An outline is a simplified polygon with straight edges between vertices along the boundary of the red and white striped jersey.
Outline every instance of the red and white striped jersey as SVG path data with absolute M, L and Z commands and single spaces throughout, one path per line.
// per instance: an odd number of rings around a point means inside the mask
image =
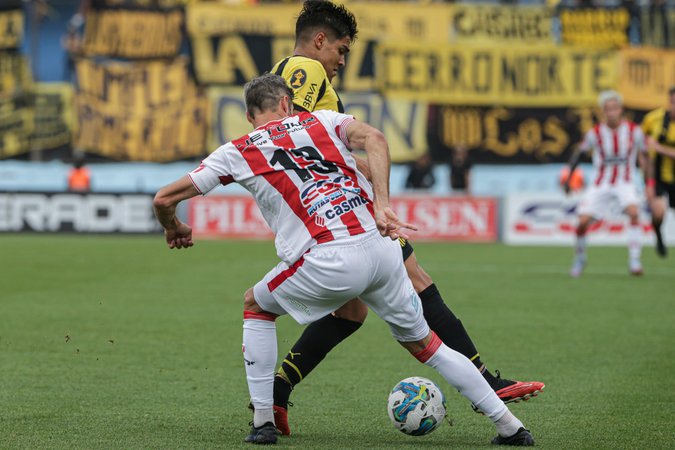
M 625 120 L 614 130 L 604 123 L 599 124 L 588 131 L 580 147 L 581 152 L 592 151 L 595 171 L 593 182 L 596 186 L 605 185 L 614 185 L 620 183 L 633 183 L 634 173 L 637 169 L 636 164 L 637 153 L 645 150 L 645 138 L 642 130 L 638 125 L 630 121 Z
M 373 196 L 370 184 L 356 168 L 356 162 L 350 151 L 346 131 L 348 126 L 354 121 L 354 117 L 330 111 L 316 111 L 312 113 L 305 112 L 277 121 L 267 123 L 247 135 L 221 146 L 205 159 L 199 167 L 188 174 L 199 193 L 206 193 L 219 184 L 239 183 L 252 193 L 263 216 L 275 235 L 275 243 L 278 256 L 287 263 L 293 263 L 313 245 L 346 238 L 376 229 L 372 203 Z

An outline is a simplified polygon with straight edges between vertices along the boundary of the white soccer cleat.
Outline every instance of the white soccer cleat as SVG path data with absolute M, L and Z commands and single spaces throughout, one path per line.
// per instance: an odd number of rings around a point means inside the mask
M 570 275 L 571 277 L 576 278 L 580 277 L 583 273 L 586 264 L 586 260 L 583 258 L 576 258 L 570 271 Z
M 629 263 L 629 271 L 631 275 L 635 276 L 639 276 L 643 275 L 643 269 L 641 263 L 639 259 L 631 259 Z

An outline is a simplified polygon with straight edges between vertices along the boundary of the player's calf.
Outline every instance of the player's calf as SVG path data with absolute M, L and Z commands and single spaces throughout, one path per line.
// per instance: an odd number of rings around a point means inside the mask
M 437 370 L 441 376 L 482 411 L 495 424 L 499 436 L 495 439 L 507 440 L 517 445 L 532 445 L 529 441 L 520 443 L 515 439 L 524 427 L 521 421 L 512 414 L 504 403 L 495 393 L 486 381 L 466 357 L 444 345 L 435 333 L 431 332 L 424 339 L 411 342 L 399 342 L 407 349 L 421 362 Z
M 274 426 L 273 399 L 273 390 L 274 372 L 277 356 L 277 344 L 275 323 L 276 315 L 265 311 L 255 301 L 253 290 L 249 288 L 244 295 L 244 316 L 242 349 L 251 402 L 254 408 L 253 427 L 245 442 L 267 444 L 276 442 L 276 430 Z M 269 424 L 274 429 L 274 438 L 270 438 Z

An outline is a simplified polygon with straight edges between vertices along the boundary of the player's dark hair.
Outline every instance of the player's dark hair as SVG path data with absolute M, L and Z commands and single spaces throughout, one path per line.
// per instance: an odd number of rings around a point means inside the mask
M 671 86 L 668 91 L 670 97 L 671 96 L 675 94 L 675 86 Z
M 262 112 L 274 108 L 283 96 L 288 96 L 292 102 L 293 96 L 293 92 L 283 77 L 272 73 L 267 73 L 250 80 L 244 87 L 244 95 L 247 112 L 254 117 L 256 113 Z
M 323 0 L 306 0 L 296 22 L 296 32 L 295 30 L 296 41 L 302 39 L 306 39 L 315 32 L 320 31 L 331 33 L 333 38 L 342 39 L 348 36 L 353 42 L 358 34 L 356 17 L 342 5 L 335 4 L 329 1 Z

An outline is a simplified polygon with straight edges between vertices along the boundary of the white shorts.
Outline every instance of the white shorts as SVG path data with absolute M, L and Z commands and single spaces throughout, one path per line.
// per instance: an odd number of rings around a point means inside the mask
M 588 188 L 582 197 L 577 207 L 577 213 L 580 215 L 587 215 L 599 219 L 606 212 L 609 205 L 611 205 L 612 201 L 616 201 L 622 211 L 631 205 L 639 205 L 639 200 L 636 188 L 633 184 L 621 183 L 622 184 L 610 185 L 592 186 Z
M 359 297 L 382 319 L 388 323 L 394 337 L 401 342 L 419 341 L 428 335 L 429 329 L 422 312 L 421 302 L 413 287 L 404 267 L 399 242 L 382 237 L 376 230 L 344 240 L 315 245 L 302 258 L 292 265 L 281 262 L 254 286 L 254 296 L 257 303 L 263 310 L 280 315 L 288 313 L 300 324 L 313 322 L 331 313 L 351 299 Z

